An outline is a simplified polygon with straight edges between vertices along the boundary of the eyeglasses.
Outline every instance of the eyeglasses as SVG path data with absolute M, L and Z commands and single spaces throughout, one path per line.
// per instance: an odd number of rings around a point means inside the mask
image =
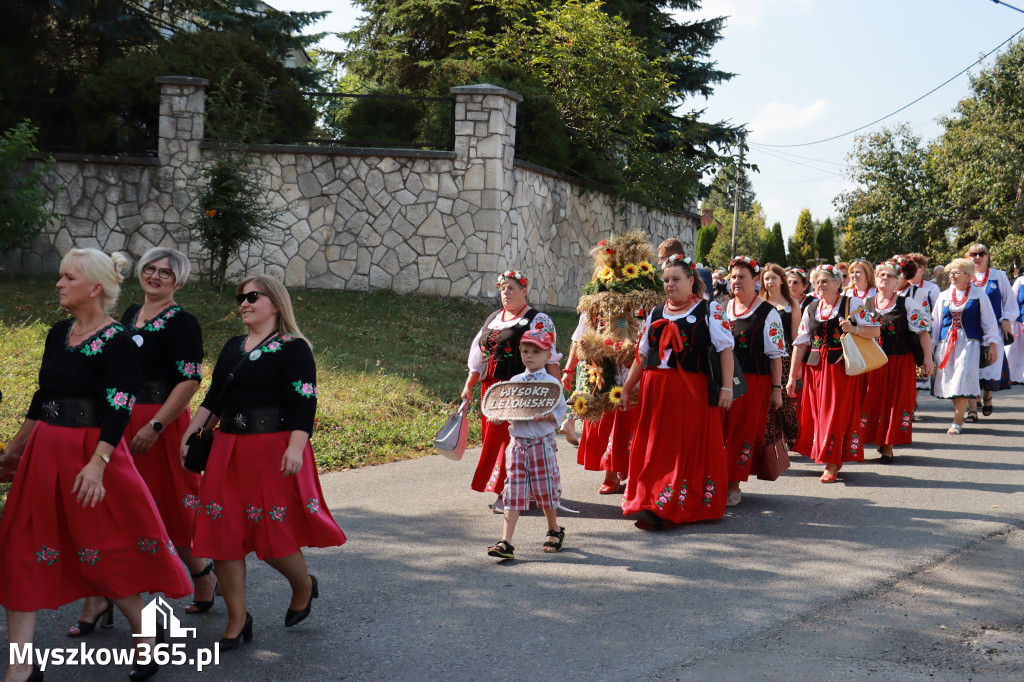
M 248 302 L 250 304 L 254 304 L 257 302 L 259 295 L 269 296 L 265 293 L 258 291 L 249 291 L 251 292 L 236 295 L 236 301 L 239 306 L 244 302 Z
M 948 276 L 952 277 L 964 275 L 966 274 L 965 272 L 956 270 L 949 270 L 944 273 Z
M 970 252 L 968 255 L 973 258 L 977 257 L 981 257 L 989 254 L 986 252 Z
M 169 280 L 175 276 L 173 270 L 165 268 L 158 268 L 151 264 L 148 264 L 142 268 L 142 274 L 145 276 L 150 277 L 156 274 L 160 280 Z

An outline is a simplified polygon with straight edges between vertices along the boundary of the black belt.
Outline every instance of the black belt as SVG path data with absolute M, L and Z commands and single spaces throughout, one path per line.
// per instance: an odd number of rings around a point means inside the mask
M 135 401 L 140 404 L 163 404 L 170 394 L 174 387 L 169 381 L 143 381 Z
M 40 419 L 49 425 L 71 427 L 100 427 L 98 404 L 96 400 L 85 398 L 49 398 L 43 401 Z
M 286 431 L 284 410 L 279 408 L 225 411 L 219 424 L 219 429 L 225 433 L 236 434 L 259 434 Z

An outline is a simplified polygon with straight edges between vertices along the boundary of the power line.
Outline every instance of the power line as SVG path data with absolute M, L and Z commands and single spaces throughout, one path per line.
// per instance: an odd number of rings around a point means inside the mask
M 783 151 L 775 150 L 776 153 L 783 154 L 787 156 L 791 156 L 796 158 L 839 166 L 844 166 L 847 164 L 824 159 L 814 158 Z M 750 142 L 749 145 L 756 148 L 763 146 L 758 143 Z M 764 151 L 763 149 L 758 151 Z
M 867 124 L 831 137 L 811 142 L 794 144 L 776 145 L 759 143 L 762 147 L 777 148 L 789 148 L 811 146 L 835 140 L 855 133 L 875 125 L 901 112 L 932 94 L 958 78 L 976 65 L 990 56 L 1023 32 L 1023 27 L 986 54 L 941 84 L 909 103 L 890 113 Z M 1006 5 L 999 0 L 991 1 Z M 1014 9 L 1018 9 L 1007 4 L 1006 6 Z
M 833 171 L 816 167 L 809 164 L 804 163 L 792 159 L 788 159 L 775 153 L 760 149 L 755 151 L 757 151 L 762 154 L 790 163 L 801 166 L 836 177 L 842 177 L 842 175 Z
M 998 5 L 1002 5 L 1021 13 L 1024 13 L 1024 10 L 1018 8 L 1000 0 L 993 0 L 991 1 Z

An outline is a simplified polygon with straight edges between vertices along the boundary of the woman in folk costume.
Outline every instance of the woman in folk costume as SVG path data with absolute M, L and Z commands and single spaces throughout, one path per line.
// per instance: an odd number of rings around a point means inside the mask
M 991 364 L 981 370 L 980 379 L 980 387 L 982 391 L 982 414 L 987 417 L 993 413 L 992 392 L 1005 390 L 1010 388 L 1009 366 L 1005 357 L 1004 345 L 1012 333 L 1012 321 L 1018 313 L 1011 285 L 1005 271 L 989 267 L 990 253 L 985 244 L 975 243 L 968 248 L 967 255 L 976 268 L 971 281 L 972 286 L 980 289 L 988 298 L 1001 332 L 1001 339 L 997 345 L 996 356 Z M 977 422 L 977 398 L 969 399 L 966 422 Z
M 800 303 L 793 295 L 789 285 L 789 277 L 780 265 L 773 263 L 767 263 L 760 272 L 761 286 L 760 297 L 774 306 L 781 319 L 785 342 L 785 354 L 782 360 L 782 383 L 788 378 L 791 364 L 792 344 L 798 333 L 802 310 Z M 783 388 L 782 392 L 782 406 L 769 414 L 769 421 L 765 436 L 765 445 L 773 443 L 780 430 L 787 445 L 791 449 L 798 433 L 797 403 L 787 395 Z
M 472 342 L 467 363 L 469 372 L 462 394 L 463 402 L 472 400 L 474 386 L 480 381 L 481 400 L 492 385 L 524 371 L 518 345 L 523 334 L 530 329 L 539 329 L 555 335 L 555 325 L 548 315 L 531 307 L 528 302 L 528 278 L 520 272 L 509 269 L 498 276 L 496 283 L 503 307 L 490 315 Z M 491 507 L 495 513 L 504 513 L 502 495 L 506 473 L 505 462 L 505 451 L 511 439 L 507 423 L 496 425 L 489 422 L 485 416 L 481 415 L 483 444 L 481 454 L 471 485 L 472 490 L 497 493 L 497 499 Z M 561 355 L 553 352 L 546 371 L 558 378 Z
M 754 284 L 761 270 L 755 259 L 740 255 L 729 263 L 729 281 L 733 298 L 725 307 L 735 341 L 736 356 L 741 366 L 734 371 L 742 371 L 748 386 L 747 393 L 735 400 L 724 419 L 724 431 L 726 455 L 729 467 L 729 487 L 727 506 L 739 504 L 741 497 L 741 484 L 757 472 L 758 458 L 763 446 L 769 412 L 782 406 L 782 359 L 786 353 L 785 336 L 781 317 L 775 307 L 757 295 Z
M 702 300 L 703 284 L 689 260 L 675 254 L 667 261 L 662 274 L 667 302 L 652 309 L 623 390 L 623 407 L 627 409 L 632 389 L 640 383 L 639 412 L 630 458 L 630 474 L 622 504 L 623 514 L 641 513 L 637 525 L 644 530 L 657 530 L 667 525 L 722 518 L 725 509 L 728 474 L 722 431 L 722 412 L 732 406 L 733 336 L 724 312 L 718 302 Z M 708 377 L 703 370 L 712 347 L 720 360 L 723 386 L 719 393 L 717 406 L 709 406 Z
M 1017 313 L 1012 325 L 1013 343 L 1005 348 L 1010 375 L 1011 383 L 1019 384 L 1024 383 L 1024 275 L 1014 281 L 1012 287 L 1015 303 L 1013 311 Z
M 108 316 L 118 297 L 126 257 L 115 253 L 113 258 L 95 249 L 72 249 L 62 260 L 58 285 L 60 304 L 74 316 L 53 325 L 46 339 L 39 374 L 39 385 L 21 427 L 0 458 L 0 481 L 14 479 L 0 523 L 0 551 L 4 569 L 0 574 L 0 603 L 6 607 L 9 645 L 24 645 L 33 642 L 37 610 L 57 608 L 83 597 L 104 594 L 125 615 L 134 633 L 142 634 L 142 592 L 163 593 L 173 599 L 192 593 L 189 579 L 166 532 L 148 488 L 137 471 L 123 439 L 138 389 L 141 371 L 139 350 L 123 327 Z M 5 680 L 43 679 L 41 672 L 20 664 L 9 666 Z M 139 664 L 130 671 L 131 679 L 146 679 L 157 672 L 157 664 Z M 134 645 L 138 650 L 153 646 L 153 639 L 137 638 Z M 104 625 L 111 623 L 112 610 L 106 611 Z
M 922 306 L 911 295 L 901 296 L 898 290 L 908 270 L 912 273 L 916 267 L 913 261 L 902 257 L 877 265 L 875 271 L 877 292 L 872 301 L 875 318 L 880 324 L 881 334 L 879 342 L 888 359 L 885 365 L 867 373 L 867 384 L 862 407 L 868 416 L 867 428 L 862 441 L 878 445 L 882 463 L 893 463 L 893 445 L 911 444 L 913 418 L 917 397 L 917 356 L 921 357 L 924 376 L 929 376 L 934 368 L 931 356 L 931 318 Z
M 840 335 L 848 333 L 867 338 L 878 338 L 878 325 L 865 313 L 863 301 L 857 297 L 839 294 L 843 274 L 833 265 L 821 265 L 812 270 L 811 281 L 817 299 L 804 310 L 794 349 L 787 391 L 791 397 L 796 397 L 799 382 L 803 379 L 800 394 L 800 431 L 794 449 L 827 467 L 819 480 L 824 483 L 834 483 L 844 462 L 863 461 L 863 435 L 866 429 L 867 416 L 861 409 L 865 380 L 864 375 L 850 376 L 846 374 Z
M 622 494 L 628 476 L 630 444 L 633 437 L 637 410 L 616 410 L 624 382 L 634 357 L 646 312 L 665 298 L 654 267 L 650 262 L 653 252 L 645 234 L 637 230 L 601 241 L 591 252 L 595 265 L 594 278 L 584 285 L 578 308 L 583 326 L 575 335 L 574 354 L 580 358 L 577 389 L 569 401 L 577 416 L 586 420 L 576 461 L 589 471 L 604 471 L 605 480 L 598 490 L 598 494 Z
M 932 341 L 935 348 L 934 359 L 936 366 L 933 393 L 938 398 L 952 399 L 954 406 L 953 422 L 946 433 L 954 436 L 961 433 L 969 400 L 978 398 L 981 392 L 979 367 L 996 359 L 1001 339 L 999 325 L 990 300 L 982 288 L 970 284 L 975 273 L 973 260 L 955 258 L 945 269 L 952 285 L 940 295 L 933 315 Z
M 864 301 L 874 296 L 876 292 L 873 269 L 870 263 L 865 259 L 861 258 L 856 260 L 848 268 L 850 282 L 844 291 L 844 295 Z
M 786 269 L 786 281 L 793 297 L 799 305 L 801 311 L 807 307 L 813 299 L 808 280 L 806 270 L 796 267 L 791 267 Z

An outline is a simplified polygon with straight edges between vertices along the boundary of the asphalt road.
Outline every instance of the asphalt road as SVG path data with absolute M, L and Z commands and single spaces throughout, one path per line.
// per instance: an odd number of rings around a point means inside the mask
M 617 497 L 596 495 L 602 476 L 575 465 L 575 449 L 559 443 L 565 506 L 581 512 L 562 516 L 568 535 L 563 553 L 543 555 L 544 518 L 536 510 L 522 517 L 515 539 L 517 560 L 503 563 L 485 556 L 486 547 L 501 536 L 501 519 L 486 509 L 493 497 L 468 490 L 476 452 L 455 463 L 439 456 L 326 475 L 321 479 L 329 506 L 350 539 L 345 547 L 307 552 L 311 570 L 319 577 L 321 594 L 305 624 L 284 630 L 287 584 L 269 567 L 252 559 L 249 564 L 249 607 L 255 618 L 255 642 L 221 655 L 220 664 L 201 673 L 208 680 L 906 680 L 1024 680 L 1024 462 L 1021 431 L 1024 389 L 997 394 L 995 414 L 956 437 L 945 436 L 952 405 L 922 395 L 915 447 L 897 450 L 897 463 L 885 466 L 874 459 L 842 469 L 839 484 L 820 484 L 821 467 L 800 456 L 780 481 L 745 484 L 742 503 L 721 520 L 647 534 L 622 517 Z M 78 604 L 39 614 L 38 647 L 77 645 L 62 634 L 78 615 Z M 222 602 L 206 615 L 180 617 L 199 632 L 186 651 L 211 646 L 225 625 Z M 123 680 L 125 667 L 47 669 L 46 680 Z M 86 639 L 90 647 L 125 647 L 129 633 L 123 617 L 113 630 L 100 631 Z M 165 667 L 157 680 L 192 680 L 194 669 Z

